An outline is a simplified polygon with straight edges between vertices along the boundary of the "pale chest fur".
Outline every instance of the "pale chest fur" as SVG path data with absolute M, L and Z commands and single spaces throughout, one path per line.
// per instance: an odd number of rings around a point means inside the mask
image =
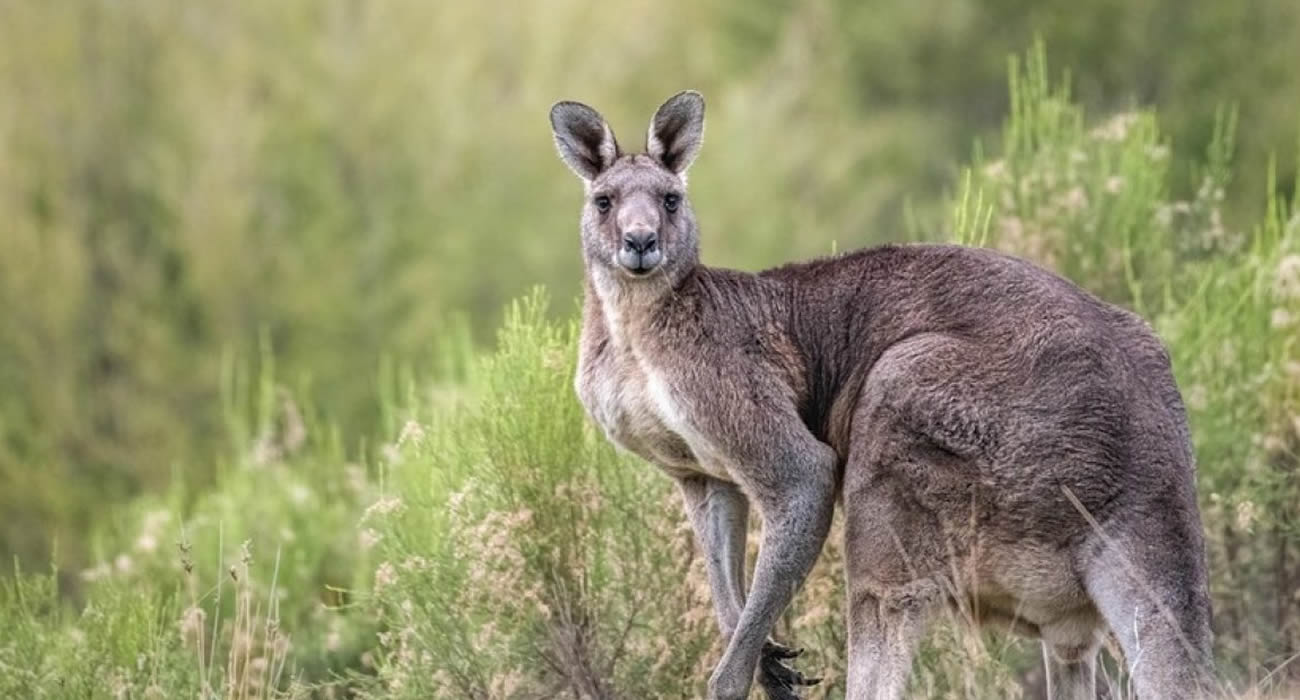
M 620 447 L 660 466 L 670 473 L 682 476 L 692 473 L 702 473 L 727 480 L 727 471 L 721 460 L 710 457 L 714 451 L 694 428 L 686 398 L 667 373 L 647 362 L 626 344 L 607 338 L 602 342 L 591 342 L 588 332 L 584 330 L 584 340 L 575 383 L 578 395 L 590 416 L 604 431 L 608 439 Z

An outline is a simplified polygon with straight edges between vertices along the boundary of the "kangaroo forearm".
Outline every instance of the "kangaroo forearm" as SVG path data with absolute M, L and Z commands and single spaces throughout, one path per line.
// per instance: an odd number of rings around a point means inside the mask
M 753 581 L 740 618 L 713 679 L 715 695 L 719 697 L 742 697 L 747 690 L 764 644 L 776 622 L 788 606 L 817 559 L 829 530 L 834 502 L 833 490 L 827 481 L 827 487 L 812 483 L 791 500 L 790 507 L 770 514 L 766 521 Z

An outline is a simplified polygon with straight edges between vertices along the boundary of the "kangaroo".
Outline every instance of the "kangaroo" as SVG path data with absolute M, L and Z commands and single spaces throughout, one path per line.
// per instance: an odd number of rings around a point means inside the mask
M 787 664 L 799 653 L 769 636 L 822 549 L 838 499 L 846 516 L 848 699 L 901 698 L 916 647 L 935 611 L 954 605 L 970 621 L 1000 625 L 1041 639 L 1051 698 L 1095 698 L 1095 657 L 1107 628 L 1119 642 L 1140 698 L 1186 698 L 1213 691 L 1209 596 L 1188 423 L 1166 350 L 1145 321 L 1026 261 L 985 249 L 936 244 L 885 245 L 750 274 L 700 264 L 698 227 L 686 191 L 686 175 L 703 142 L 704 100 L 689 90 L 667 100 L 652 117 L 643 153 L 624 153 L 602 115 L 580 102 L 558 102 L 549 113 L 558 154 L 585 184 L 580 226 L 586 288 L 575 390 L 588 413 L 613 443 L 661 467 L 677 483 L 705 561 L 724 652 L 707 684 L 712 700 L 746 699 L 755 679 L 771 699 L 798 698 L 797 687 L 816 683 Z M 745 586 L 744 547 L 750 503 L 762 517 L 762 535 L 750 587 Z

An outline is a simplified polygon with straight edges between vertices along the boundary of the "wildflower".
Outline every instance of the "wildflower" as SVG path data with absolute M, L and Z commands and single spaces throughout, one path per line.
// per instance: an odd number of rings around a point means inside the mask
M 367 489 L 367 476 L 364 468 L 359 465 L 353 463 L 345 465 L 344 470 L 345 482 L 348 488 L 354 495 L 359 497 L 365 493 Z
M 296 452 L 305 444 L 307 436 L 306 426 L 301 413 L 288 391 L 281 389 L 280 393 L 283 415 L 283 429 L 281 437 L 282 454 L 292 454 Z
M 249 679 L 255 682 L 260 678 L 262 671 L 267 667 L 267 659 L 263 656 L 259 656 L 250 660 L 249 665 Z
M 105 563 L 102 562 L 96 566 L 82 571 L 81 576 L 84 581 L 93 582 L 111 575 L 111 568 Z
M 146 553 L 151 553 L 157 549 L 158 541 L 152 532 L 143 532 L 137 539 L 135 543 L 136 550 Z
M 142 521 L 141 531 L 134 544 L 135 549 L 144 553 L 151 553 L 157 550 L 159 543 L 159 532 L 171 519 L 171 514 L 165 510 L 155 510 L 146 514 Z
M 1105 189 L 1108 193 L 1113 194 L 1119 193 L 1125 183 L 1124 178 L 1120 176 L 1110 176 L 1105 183 Z
M 1167 205 L 1161 205 L 1156 209 L 1155 218 L 1158 225 L 1164 228 L 1168 227 L 1172 224 L 1173 218 L 1173 210 L 1171 206 Z
M 1067 193 L 1064 198 L 1064 205 L 1066 209 L 1071 212 L 1077 212 L 1087 207 L 1088 203 L 1086 194 L 1081 187 L 1076 186 Z
M 374 588 L 377 593 L 393 585 L 397 582 L 398 576 L 397 571 L 390 562 L 382 562 L 376 570 Z
M 367 521 L 374 515 L 388 515 L 394 513 L 399 513 L 403 511 L 405 507 L 401 499 L 396 497 L 382 498 L 374 503 L 365 510 L 361 519 L 363 523 Z
M 397 448 L 403 447 L 409 443 L 419 444 L 424 439 L 425 435 L 424 428 L 417 422 L 413 420 L 408 420 L 403 426 L 398 436 L 396 443 Z
M 291 501 L 296 505 L 302 506 L 307 503 L 311 496 L 311 492 L 309 488 L 299 483 L 294 483 L 289 490 L 289 496 Z
M 128 680 L 129 675 L 124 668 L 118 667 L 108 676 L 108 686 L 112 695 L 115 700 L 125 700 L 130 697 L 130 684 Z
M 1281 308 L 1277 308 L 1272 313 L 1270 321 L 1271 327 L 1275 329 L 1283 329 L 1289 327 L 1292 323 L 1294 319 L 1288 310 Z
M 428 566 L 428 561 L 419 555 L 409 557 L 402 562 L 401 569 L 408 571 L 416 571 L 426 569 Z
M 1007 176 L 1007 168 L 1004 160 L 998 160 L 986 166 L 983 171 L 985 176 L 993 180 L 1000 180 Z
M 382 539 L 383 535 L 370 528 L 364 528 L 359 535 L 359 543 L 362 549 L 367 551 L 371 549 Z
M 1250 531 L 1259 514 L 1258 506 L 1250 500 L 1243 500 L 1237 504 L 1235 511 L 1236 520 L 1236 524 L 1239 529 L 1246 531 Z
M 126 554 L 121 554 L 114 560 L 114 566 L 117 571 L 121 573 L 128 573 L 133 567 L 133 560 Z
M 280 452 L 278 448 L 269 437 L 263 436 L 256 441 L 250 453 L 249 460 L 252 465 L 260 467 L 270 464 L 276 461 L 280 458 Z
M 182 643 L 188 647 L 198 647 L 201 642 L 206 618 L 206 614 L 204 610 L 196 606 L 191 606 L 184 611 L 179 622 L 179 627 Z
M 1234 342 L 1230 339 L 1226 339 L 1220 349 L 1220 360 L 1225 365 L 1232 365 L 1236 363 L 1237 359 L 1237 351 Z
M 468 495 L 466 490 L 459 490 L 450 494 L 448 498 L 448 508 L 453 514 L 459 511 Z
M 518 672 L 511 671 L 506 673 L 497 675 L 492 679 L 490 687 L 490 694 L 494 697 L 512 697 L 516 695 L 523 683 L 523 680 Z
M 1096 140 L 1103 141 L 1119 142 L 1125 140 L 1131 127 L 1138 121 L 1138 115 L 1133 113 L 1118 114 L 1092 130 L 1089 135 Z
M 1280 436 L 1270 433 L 1262 438 L 1260 445 L 1266 452 L 1274 453 L 1282 451 L 1285 445 L 1284 441 Z
M 1281 299 L 1300 299 L 1300 255 L 1292 254 L 1284 257 L 1279 263 L 1276 271 L 1275 284 L 1275 291 Z

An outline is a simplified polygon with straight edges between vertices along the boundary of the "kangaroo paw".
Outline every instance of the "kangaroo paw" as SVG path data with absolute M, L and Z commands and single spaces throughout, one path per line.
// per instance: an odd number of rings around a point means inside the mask
M 797 670 L 785 665 L 782 660 L 794 659 L 803 653 L 803 649 L 794 649 L 769 641 L 764 647 L 760 662 L 760 684 L 765 691 L 769 700 L 799 700 L 799 696 L 795 689 L 799 686 L 810 686 L 818 684 L 822 679 L 806 676 Z

